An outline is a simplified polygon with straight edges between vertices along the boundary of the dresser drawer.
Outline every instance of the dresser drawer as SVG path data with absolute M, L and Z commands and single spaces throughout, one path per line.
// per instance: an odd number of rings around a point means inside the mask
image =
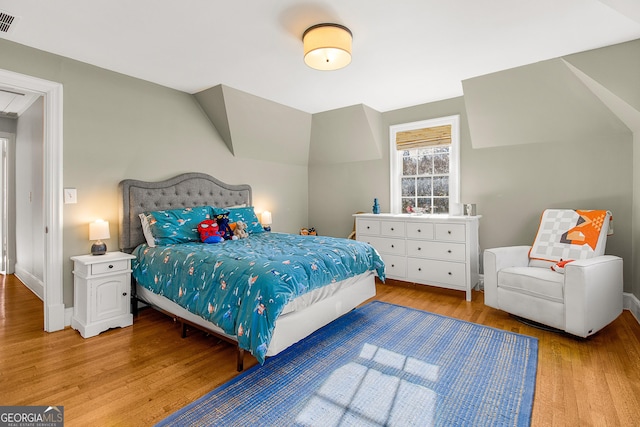
M 444 261 L 431 260 L 416 258 L 407 258 L 407 274 L 408 278 L 427 284 L 444 284 L 459 287 L 463 289 L 466 288 L 466 269 L 464 263 L 460 263 Z
M 405 237 L 405 222 L 385 221 L 380 221 L 380 235 L 384 236 L 395 237 Z
M 406 257 L 397 255 L 381 254 L 381 256 L 385 264 L 386 272 L 387 277 L 401 279 L 406 277 Z
M 408 222 L 406 225 L 406 234 L 407 238 L 412 239 L 425 239 L 432 240 L 434 237 L 434 230 L 433 223 L 420 223 Z
M 407 243 L 407 255 L 413 257 L 419 257 L 450 261 L 460 261 L 464 262 L 466 257 L 465 247 L 465 243 L 455 243 L 431 241 L 408 240 Z
M 380 221 L 374 220 L 363 219 L 361 220 L 357 220 L 357 224 L 356 235 L 380 235 Z
M 364 241 L 370 244 L 381 253 L 399 255 L 405 255 L 405 239 L 400 239 L 386 238 L 375 236 L 359 236 L 358 240 Z
M 91 267 L 91 274 L 95 275 L 127 270 L 129 265 L 129 260 L 117 260 L 115 261 L 102 263 L 92 264 Z
M 438 240 L 450 241 L 465 242 L 466 236 L 466 230 L 464 224 L 435 224 L 435 239 Z

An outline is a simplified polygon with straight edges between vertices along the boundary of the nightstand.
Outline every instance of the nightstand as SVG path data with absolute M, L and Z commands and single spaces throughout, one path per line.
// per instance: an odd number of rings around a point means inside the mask
M 131 326 L 133 322 L 133 317 L 130 311 L 131 261 L 135 256 L 120 252 L 109 252 L 103 255 L 85 255 L 70 257 L 74 264 L 74 305 L 71 323 L 72 328 L 78 330 L 84 338 L 92 337 L 110 328 Z

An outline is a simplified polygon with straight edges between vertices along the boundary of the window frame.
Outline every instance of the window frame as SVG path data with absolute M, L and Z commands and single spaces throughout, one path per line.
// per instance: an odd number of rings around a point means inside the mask
M 390 138 L 389 142 L 390 152 L 390 205 L 391 213 L 396 214 L 404 213 L 401 209 L 402 204 L 401 197 L 402 157 L 396 147 L 396 133 L 401 132 L 445 125 L 451 125 L 451 140 L 449 166 L 449 215 L 462 215 L 462 205 L 460 202 L 460 131 L 459 127 L 460 119 L 459 115 L 448 116 L 395 125 L 390 125 Z

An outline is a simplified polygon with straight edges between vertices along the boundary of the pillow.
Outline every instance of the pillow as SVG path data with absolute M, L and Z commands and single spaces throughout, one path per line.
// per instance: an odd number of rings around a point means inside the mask
M 242 221 L 247 224 L 247 232 L 250 234 L 262 233 L 264 230 L 255 213 L 253 205 L 244 207 L 217 208 L 213 208 L 214 215 L 228 213 L 229 223 L 235 223 L 239 221 Z
M 144 236 L 149 247 L 155 247 L 155 240 L 151 231 L 150 227 L 149 222 L 146 215 L 144 213 L 140 213 L 139 216 L 141 223 Z
M 204 220 L 212 218 L 212 208 L 209 206 L 201 206 L 199 207 L 185 208 L 150 212 L 145 214 L 152 234 L 155 240 L 155 244 L 162 245 L 179 243 L 200 242 L 200 237 L 197 228 L 198 224 Z

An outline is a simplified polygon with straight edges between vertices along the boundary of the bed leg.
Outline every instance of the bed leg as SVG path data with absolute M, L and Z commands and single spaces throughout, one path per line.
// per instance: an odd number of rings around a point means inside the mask
M 244 353 L 244 349 L 243 349 L 238 346 L 237 349 L 237 371 L 239 372 L 243 371 Z
M 186 338 L 187 336 L 187 329 L 188 327 L 186 323 L 184 322 L 182 322 L 182 327 L 181 338 Z

